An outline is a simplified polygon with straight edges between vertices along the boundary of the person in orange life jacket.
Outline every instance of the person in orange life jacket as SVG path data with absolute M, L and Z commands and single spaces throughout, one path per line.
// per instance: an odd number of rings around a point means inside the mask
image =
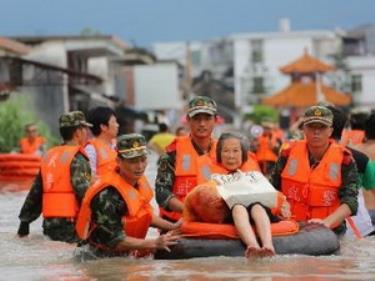
M 156 200 L 160 207 L 160 213 L 162 217 L 176 222 L 180 217 L 184 206 L 183 201 L 186 195 L 197 183 L 197 159 L 201 157 L 210 157 L 215 158 L 215 151 L 216 141 L 211 137 L 217 118 L 217 107 L 214 100 L 205 96 L 197 96 L 189 101 L 187 116 L 187 121 L 190 128 L 190 135 L 176 138 L 166 149 L 167 153 L 161 156 L 158 163 L 158 170 L 155 184 Z
M 92 172 L 92 176 L 94 180 L 108 172 L 113 171 L 116 167 L 116 159 L 117 155 L 115 149 L 115 139 L 117 136 L 119 129 L 119 125 L 115 113 L 111 108 L 99 106 L 91 110 L 88 115 L 88 121 L 94 125 L 91 129 L 94 136 L 85 147 L 85 151 L 89 159 Z
M 147 150 L 145 137 L 136 133 L 118 136 L 117 143 L 117 155 L 118 169 L 112 173 L 109 173 L 102 177 L 91 186 L 85 196 L 78 217 L 76 227 L 79 237 L 89 244 L 91 252 L 96 256 L 121 256 L 131 254 L 133 250 L 149 250 L 162 249 L 169 250 L 169 246 L 176 244 L 179 237 L 173 232 L 169 232 L 154 239 L 145 239 L 149 226 L 154 226 L 164 230 L 172 230 L 178 228 L 181 223 L 172 223 L 164 220 L 154 213 L 150 204 L 153 193 L 144 174 L 147 164 Z
M 291 206 L 292 215 L 297 220 L 323 224 L 328 227 L 335 229 L 336 233 L 345 233 L 345 218 L 356 213 L 358 205 L 357 199 L 358 191 L 358 174 L 356 166 L 351 154 L 347 149 L 331 140 L 333 116 L 331 111 L 323 106 L 312 106 L 305 111 L 303 125 L 305 139 L 293 142 L 283 148 L 277 161 L 271 177 L 271 182 L 275 187 L 283 192 Z
M 40 156 L 44 154 L 45 150 L 45 139 L 41 136 L 38 135 L 38 131 L 36 126 L 34 123 L 30 123 L 26 125 L 25 126 L 26 137 L 25 137 L 21 139 L 19 144 L 20 148 L 20 153 L 27 154 L 31 154 Z
M 354 147 L 348 146 L 346 147 L 352 154 L 354 160 L 355 160 L 360 178 L 361 185 L 360 186 L 364 189 L 359 193 L 358 200 L 358 212 L 357 216 L 354 216 L 353 219 L 361 233 L 361 236 L 365 236 L 373 231 L 373 229 L 369 212 L 364 204 L 362 192 L 371 196 L 371 193 L 375 194 L 375 166 L 373 162 L 369 158 L 366 154 L 361 151 L 362 145 L 358 145 Z M 341 109 L 331 105 L 326 106 L 333 114 L 333 132 L 331 136 L 336 142 L 340 142 L 344 127 L 347 122 L 347 116 Z
M 257 139 L 257 143 L 256 156 L 262 171 L 264 174 L 268 175 L 271 171 L 277 159 L 277 154 L 282 142 L 276 135 L 273 129 L 275 125 L 267 121 L 262 123 L 263 130 L 263 134 Z
M 87 137 L 87 127 L 92 125 L 87 123 L 83 113 L 79 111 L 74 111 L 62 115 L 59 119 L 60 132 L 64 143 L 49 150 L 43 158 L 40 172 L 37 176 L 26 198 L 21 210 L 19 217 L 21 222 L 18 231 L 18 235 L 22 237 L 29 234 L 29 224 L 38 218 L 42 212 L 43 218 L 43 233 L 48 236 L 53 240 L 69 242 L 76 242 L 78 240 L 75 234 L 74 221 L 79 208 L 80 203 L 91 181 L 91 172 L 88 160 L 82 148 L 86 141 Z
M 236 204 L 230 211 L 217 191 L 215 182 L 212 180 L 196 187 L 192 192 L 188 194 L 185 201 L 184 218 L 187 221 L 197 221 L 213 223 L 234 223 L 241 239 L 247 247 L 245 253 L 246 257 L 256 257 L 273 256 L 275 252 L 272 241 L 271 227 L 269 223 L 280 221 L 280 218 L 272 213 L 271 209 L 258 202 L 246 205 Z M 218 141 L 216 150 L 217 154 L 217 167 L 214 171 L 215 174 L 229 174 L 238 172 L 239 169 L 244 172 L 251 171 L 260 171 L 256 163 L 248 163 L 255 161 L 248 157 L 248 149 L 246 139 L 240 135 L 233 133 L 225 133 L 220 136 Z M 250 223 L 254 224 L 261 242 L 261 247 L 256 237 L 250 226 Z M 284 214 L 288 215 L 286 205 L 283 210 L 285 210 Z M 200 202 L 205 202 L 205 204 L 200 204 Z
M 354 146 L 364 142 L 365 140 L 365 124 L 367 119 L 369 115 L 367 111 L 352 110 L 349 120 L 350 122 L 350 129 L 347 129 L 343 130 L 341 139 L 341 143 L 344 145 Z

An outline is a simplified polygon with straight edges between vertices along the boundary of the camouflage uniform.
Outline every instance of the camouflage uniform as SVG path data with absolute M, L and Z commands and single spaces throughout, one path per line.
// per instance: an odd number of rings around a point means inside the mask
M 95 228 L 90 232 L 89 237 L 86 242 L 93 246 L 89 249 L 97 256 L 114 256 L 118 254 L 111 251 L 117 244 L 125 239 L 126 234 L 123 230 L 123 217 L 127 212 L 127 206 L 119 192 L 112 186 L 108 186 L 94 196 L 90 204 L 92 212 L 91 217 L 91 221 Z M 146 146 L 146 140 L 142 135 L 136 134 L 129 134 L 118 137 L 117 145 L 117 149 L 120 158 L 126 159 L 130 159 L 142 156 L 146 156 L 148 153 Z M 96 245 L 100 245 L 110 249 L 106 251 L 97 249 Z
M 168 205 L 169 200 L 174 196 L 172 191 L 175 178 L 175 171 L 176 151 L 174 147 L 175 141 L 167 148 L 167 153 L 161 156 L 158 162 L 158 168 L 156 180 L 155 185 L 155 190 L 156 200 L 159 205 L 165 209 L 169 210 Z M 211 98 L 203 96 L 198 96 L 194 98 L 189 102 L 188 114 L 190 118 L 199 113 L 204 113 L 212 115 L 216 115 L 217 111 L 217 107 L 215 102 Z M 200 149 L 193 141 L 192 143 L 198 155 L 203 155 L 205 152 Z
M 20 213 L 19 216 L 21 223 L 20 230 L 23 226 L 24 230 L 28 225 L 39 217 L 42 211 L 43 193 L 43 185 L 41 173 L 39 172 L 26 198 Z M 91 170 L 86 156 L 79 152 L 74 157 L 71 163 L 70 169 L 71 179 L 71 183 L 78 202 L 80 203 L 85 193 L 91 182 Z M 69 219 L 63 218 L 46 218 L 43 222 L 43 233 L 48 236 L 53 240 L 63 241 L 71 243 L 78 241 L 78 240 L 75 234 L 75 227 L 74 222 Z M 65 127 L 90 126 L 90 124 L 85 122 L 83 113 L 75 111 L 62 115 L 59 120 L 60 128 Z M 23 233 L 19 231 L 20 236 L 26 235 L 29 233 Z
M 346 203 L 354 216 L 357 213 L 358 203 L 357 199 L 359 187 L 359 177 L 356 164 L 350 152 L 345 150 L 343 161 L 341 167 L 341 171 L 342 183 L 338 194 L 341 204 Z M 271 176 L 271 182 L 275 188 L 281 191 L 281 175 L 286 165 L 288 159 L 290 148 L 287 144 L 282 149 Z M 321 123 L 331 126 L 332 124 L 333 116 L 330 110 L 322 106 L 314 106 L 307 110 L 305 114 L 305 120 L 304 124 L 308 123 L 319 122 L 318 117 L 313 115 L 317 108 L 321 114 L 321 119 L 326 118 Z M 315 159 L 309 153 L 309 159 L 310 167 L 314 168 L 319 165 L 319 161 Z M 335 232 L 345 231 L 345 221 L 342 226 L 337 228 Z M 331 120 L 330 122 L 326 122 L 327 120 Z

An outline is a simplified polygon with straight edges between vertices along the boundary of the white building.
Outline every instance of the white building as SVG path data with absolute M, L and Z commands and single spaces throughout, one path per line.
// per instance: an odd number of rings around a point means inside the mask
M 347 57 L 346 62 L 349 68 L 350 80 L 351 84 L 350 86 L 353 98 L 354 104 L 361 107 L 368 107 L 375 108 L 375 56 L 374 55 L 370 56 L 351 56 Z
M 97 105 L 111 105 L 114 96 L 118 98 L 119 89 L 116 88 L 116 72 L 112 65 L 112 57 L 124 59 L 126 44 L 112 36 L 101 35 L 93 36 L 42 36 L 16 37 L 15 39 L 30 47 L 30 51 L 21 58 L 9 58 L 17 68 L 12 70 L 12 77 L 18 77 L 14 81 L 15 86 L 28 95 L 34 104 L 40 118 L 47 122 L 53 130 L 57 133 L 57 125 L 56 121 L 61 114 L 70 110 L 81 110 L 86 111 L 90 108 Z
M 231 36 L 234 43 L 234 55 L 235 103 L 238 108 L 247 104 L 257 104 L 262 96 L 269 95 L 287 86 L 290 82 L 290 78 L 282 74 L 278 68 L 293 61 L 298 57 L 302 55 L 305 49 L 314 57 L 327 61 L 330 56 L 336 53 L 340 45 L 340 39 L 333 31 L 280 31 L 280 32 L 236 34 Z
M 197 77 L 205 70 L 209 70 L 214 74 L 215 78 L 230 84 L 234 89 L 235 105 L 237 112 L 243 112 L 248 109 L 249 105 L 258 104 L 264 96 L 270 95 L 280 90 L 289 84 L 289 77 L 279 71 L 280 67 L 289 63 L 302 55 L 305 49 L 314 57 L 331 64 L 335 65 L 334 56 L 342 54 L 347 68 L 325 76 L 325 82 L 338 90 L 343 90 L 352 93 L 354 104 L 359 106 L 368 105 L 375 106 L 375 54 L 371 53 L 375 48 L 375 44 L 368 44 L 375 41 L 374 32 L 368 32 L 375 30 L 375 26 L 366 26 L 365 32 L 360 28 L 360 33 L 356 28 L 355 33 L 341 30 L 317 30 L 295 31 L 291 30 L 287 19 L 282 19 L 280 23 L 279 32 L 267 32 L 232 34 L 224 38 L 204 41 L 164 43 L 157 43 L 152 46 L 157 58 L 168 59 L 175 59 L 191 68 L 191 77 Z M 228 79 L 223 73 L 231 69 L 232 79 Z

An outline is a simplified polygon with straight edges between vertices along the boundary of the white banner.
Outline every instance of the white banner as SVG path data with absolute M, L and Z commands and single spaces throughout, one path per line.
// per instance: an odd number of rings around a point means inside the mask
M 225 201 L 229 208 L 231 208 L 237 204 L 248 206 L 252 203 L 259 202 L 268 207 L 271 208 L 275 207 L 277 203 L 278 192 L 263 174 L 257 171 L 248 172 L 244 173 L 240 171 L 233 174 L 225 175 L 214 174 L 210 177 L 218 183 L 217 189 L 219 193 Z

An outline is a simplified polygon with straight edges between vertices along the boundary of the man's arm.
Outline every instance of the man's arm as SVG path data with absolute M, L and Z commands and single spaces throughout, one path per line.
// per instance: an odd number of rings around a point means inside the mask
M 270 181 L 273 186 L 278 190 L 281 191 L 281 174 L 286 164 L 287 160 L 287 156 L 281 153 L 275 164 L 274 168 L 271 174 Z
M 175 160 L 176 154 L 174 150 L 174 152 L 170 152 L 161 156 L 158 163 L 158 168 L 157 175 L 155 183 L 155 190 L 156 200 L 159 205 L 164 208 L 169 209 L 175 210 L 175 208 L 178 208 L 180 202 L 183 205 L 178 199 L 174 197 L 172 190 L 175 178 Z
M 86 191 L 91 184 L 91 169 L 88 160 L 85 156 L 78 152 L 73 159 L 70 166 L 71 180 L 72 186 L 77 198 L 78 202 L 81 202 L 84 196 Z
M 356 165 L 352 157 L 345 155 L 342 166 L 342 173 L 341 171 L 342 179 L 342 184 L 338 194 L 340 199 L 341 205 L 346 204 L 350 210 L 350 215 L 354 215 L 357 213 L 358 203 L 358 191 L 360 187 L 359 182 L 359 176 Z
M 19 218 L 21 222 L 18 231 L 18 235 L 21 237 L 25 236 L 29 234 L 29 224 L 35 220 L 39 217 L 42 211 L 42 205 L 43 191 L 42 178 L 40 172 L 35 179 L 31 188 L 20 211 Z
M 92 178 L 94 179 L 96 175 L 97 160 L 97 156 L 95 148 L 92 144 L 88 144 L 84 149 L 89 160 L 89 166 L 90 164 Z
M 92 214 L 93 222 L 96 226 L 90 236 L 90 240 L 95 243 L 104 245 L 110 248 L 115 248 L 117 244 L 124 240 L 126 235 L 123 229 L 123 222 L 122 218 L 127 211 L 127 207 L 121 196 L 115 188 L 109 186 L 94 197 L 91 203 Z

